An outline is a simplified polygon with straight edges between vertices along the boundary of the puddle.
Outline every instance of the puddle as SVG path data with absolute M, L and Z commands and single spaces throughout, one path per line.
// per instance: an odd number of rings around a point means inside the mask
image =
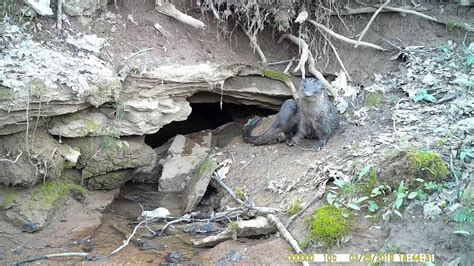
M 157 191 L 156 184 L 132 183 L 127 183 L 122 189 L 119 196 L 104 213 L 102 224 L 94 233 L 91 240 L 87 251 L 96 254 L 108 254 L 114 249 L 120 246 L 125 238 L 125 236 L 112 227 L 124 228 L 127 233 L 132 232 L 133 228 L 138 222 L 138 218 L 142 211 L 141 207 L 137 202 L 141 204 L 145 210 L 153 210 L 159 207 L 164 207 L 168 209 L 173 217 L 178 217 L 182 216 L 183 208 L 181 199 L 182 195 L 174 193 L 162 193 Z M 199 254 L 208 249 L 202 248 L 195 248 L 187 244 L 193 238 L 201 238 L 198 236 L 192 236 L 184 232 L 185 224 L 171 226 L 164 235 L 155 237 L 144 227 L 139 229 L 135 236 L 143 240 L 146 243 L 141 250 L 135 243 L 130 242 L 128 246 L 104 261 L 103 259 L 99 262 L 126 263 L 134 264 L 141 263 L 163 263 L 168 262 L 192 264 L 193 263 L 204 263 L 195 261 Z M 151 223 L 148 227 L 158 231 L 165 223 Z

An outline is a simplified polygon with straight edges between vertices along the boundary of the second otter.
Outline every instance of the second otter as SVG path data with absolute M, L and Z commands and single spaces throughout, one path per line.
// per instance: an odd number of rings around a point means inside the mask
M 260 118 L 250 120 L 243 128 L 242 134 L 245 141 L 257 145 L 263 145 L 281 142 L 286 139 L 287 144 L 291 146 L 296 145 L 300 142 L 302 138 L 317 138 L 318 140 L 313 146 L 313 150 L 319 150 L 326 144 L 330 136 L 339 125 L 339 117 L 336 109 L 325 93 L 321 81 L 311 78 L 302 81 L 299 88 L 298 93 L 300 97 L 298 103 L 293 100 L 287 100 L 282 106 L 270 128 L 265 131 L 261 136 L 251 136 L 251 131 L 259 122 Z

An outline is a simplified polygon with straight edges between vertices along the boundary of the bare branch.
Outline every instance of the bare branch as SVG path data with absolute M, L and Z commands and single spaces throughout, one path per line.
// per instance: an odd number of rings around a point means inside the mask
M 155 10 L 160 13 L 174 18 L 178 21 L 191 26 L 197 29 L 204 30 L 208 27 L 201 21 L 181 12 L 181 11 L 177 10 L 173 4 L 165 2 L 164 4 L 162 1 L 157 1 L 157 3 L 155 7 Z
M 334 32 L 325 26 L 316 22 L 317 21 L 312 20 L 308 20 L 310 23 L 319 28 L 325 31 L 333 37 L 345 42 L 352 44 L 356 44 L 358 42 L 356 41 L 339 34 Z M 386 49 L 380 46 L 370 43 L 361 41 L 359 44 L 361 46 L 373 48 L 377 50 L 383 51 L 387 51 Z
M 356 44 L 355 44 L 354 48 L 357 48 L 363 37 L 366 33 L 370 27 L 370 26 L 373 22 L 382 9 L 387 6 L 390 2 L 392 0 L 387 0 L 383 5 L 378 8 L 372 16 L 371 18 L 364 29 L 359 35 L 359 37 Z

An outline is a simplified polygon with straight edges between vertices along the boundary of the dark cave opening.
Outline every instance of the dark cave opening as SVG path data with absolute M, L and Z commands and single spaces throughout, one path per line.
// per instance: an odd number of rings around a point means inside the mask
M 234 103 L 223 102 L 221 110 L 219 102 L 214 102 L 212 103 L 191 103 L 192 112 L 185 121 L 176 121 L 162 127 L 157 133 L 151 134 L 145 136 L 145 143 L 154 148 L 159 147 L 178 134 L 184 135 L 207 129 L 213 129 L 230 122 L 243 122 L 256 115 L 265 116 L 274 114 L 278 111 L 262 108 L 257 106 L 236 104 Z

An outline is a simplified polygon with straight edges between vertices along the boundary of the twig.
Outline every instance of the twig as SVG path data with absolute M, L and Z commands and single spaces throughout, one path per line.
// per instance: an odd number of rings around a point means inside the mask
M 323 197 L 323 196 L 325 192 L 326 184 L 329 179 L 329 178 L 321 182 L 315 195 L 313 199 L 303 208 L 297 213 L 290 217 L 286 224 L 285 228 L 290 228 L 292 224 L 296 219 L 298 217 L 303 213 L 310 207 L 318 200 Z
M 242 170 L 247 167 L 250 163 L 252 163 L 255 158 L 253 158 L 243 166 L 240 168 Z
M 282 235 L 287 241 L 289 243 L 296 253 L 300 254 L 303 253 L 297 242 L 292 236 L 282 223 L 279 218 L 274 215 L 270 214 L 267 215 L 268 220 L 275 224 L 275 225 L 279 231 Z M 303 262 L 303 265 L 309 265 L 308 262 Z
M 239 24 L 239 25 L 244 33 L 246 34 L 250 41 L 251 45 L 251 47 L 255 50 L 256 50 L 260 57 L 262 65 L 265 66 L 267 65 L 267 61 L 265 56 L 259 45 L 258 45 L 256 36 L 257 35 L 253 36 L 245 29 L 243 25 Z
M 275 208 L 251 206 L 248 204 L 239 199 L 229 187 L 218 177 L 214 175 L 212 177 L 220 186 L 224 188 L 229 195 L 238 203 L 245 208 L 252 209 L 263 214 L 274 213 L 279 212 L 280 210 Z
M 455 171 L 454 170 L 453 158 L 452 153 L 451 151 L 450 158 L 450 170 L 452 174 L 455 178 L 456 186 L 456 195 L 455 202 L 458 202 L 460 197 L 460 185 L 459 178 Z
M 313 20 L 310 19 L 306 21 L 308 21 L 315 26 L 325 31 L 335 38 L 336 38 L 342 41 L 352 44 L 356 44 L 358 42 L 357 41 L 350 39 L 331 30 L 325 26 L 316 22 Z M 377 50 L 383 51 L 387 51 L 386 49 L 380 46 L 370 43 L 361 41 L 358 45 L 363 46 L 373 48 Z
M 62 14 L 63 14 L 62 10 L 63 0 L 57 0 L 57 27 L 60 32 L 62 29 Z
M 348 80 L 352 81 L 351 80 L 350 76 L 341 59 L 336 49 L 329 39 L 323 34 L 322 33 L 320 29 L 318 29 L 321 33 L 321 34 L 326 40 L 333 51 L 336 57 L 336 58 L 341 66 L 346 75 L 348 79 Z
M 283 64 L 287 63 L 291 63 L 295 61 L 297 61 L 300 59 L 296 59 L 293 57 L 292 59 L 279 61 L 275 62 L 271 62 L 267 64 L 268 66 L 275 65 Z
M 127 57 L 122 60 L 125 61 L 126 61 L 134 57 L 135 56 L 136 56 L 147 51 L 155 49 L 152 47 L 150 48 L 146 48 L 134 53 Z
M 308 59 L 309 55 L 309 47 L 307 43 L 302 39 L 294 36 L 290 34 L 283 34 L 278 41 L 278 43 L 281 43 L 283 39 L 289 39 L 291 40 L 298 45 L 300 50 L 301 50 L 301 54 L 298 65 L 296 67 L 293 71 L 293 73 L 298 72 L 296 71 L 301 70 L 303 80 L 304 78 L 305 80 L 305 65 Z
M 91 260 L 92 258 L 89 253 L 84 253 L 71 252 L 67 253 L 60 253 L 50 254 L 42 256 L 32 257 L 22 260 L 13 262 L 11 265 L 14 266 L 23 264 L 40 260 L 55 258 L 62 257 L 83 257 L 87 259 L 85 260 Z
M 312 55 L 311 51 L 308 50 L 308 68 L 309 72 L 319 79 L 325 86 L 325 88 L 329 91 L 332 96 L 336 96 L 337 95 L 336 91 L 331 85 L 317 69 L 316 70 L 314 59 Z M 288 39 L 293 42 L 301 46 L 307 45 L 305 41 L 302 39 L 295 36 L 291 34 L 285 34 L 279 39 L 278 43 L 282 42 L 284 38 L 285 39 Z
M 0 161 L 4 161 L 9 162 L 12 164 L 15 164 L 18 160 L 22 154 L 22 153 L 21 149 L 17 149 L 20 151 L 20 155 L 19 153 L 14 161 L 7 159 L 0 159 Z
M 370 27 L 370 26 L 373 22 L 382 9 L 387 6 L 390 2 L 392 0 L 388 0 L 381 6 L 380 6 L 372 16 L 371 18 L 364 29 L 359 35 L 359 37 L 356 44 L 355 44 L 354 48 L 357 48 L 362 39 Z

